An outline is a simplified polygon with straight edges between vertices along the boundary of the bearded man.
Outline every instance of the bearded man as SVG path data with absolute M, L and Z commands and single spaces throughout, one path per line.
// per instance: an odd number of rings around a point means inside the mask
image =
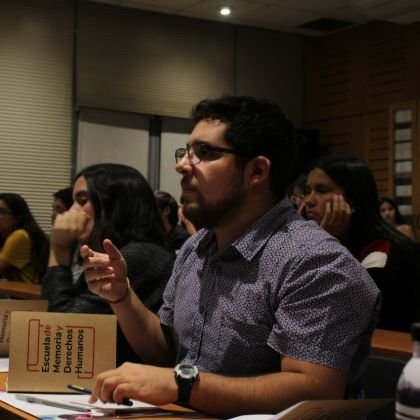
M 369 275 L 339 242 L 312 222 L 301 219 L 286 196 L 286 188 L 293 172 L 296 139 L 295 130 L 278 105 L 250 97 L 224 96 L 220 98 L 201 101 L 193 110 L 194 127 L 186 146 L 175 151 L 176 170 L 180 173 L 185 216 L 201 229 L 185 243 L 177 258 L 172 275 L 164 294 L 164 303 L 157 316 L 150 312 L 131 291 L 122 256 L 109 240 L 104 242 L 105 255 L 85 247 L 81 250 L 90 290 L 109 301 L 130 344 L 148 365 L 124 364 L 118 368 L 98 375 L 90 402 L 98 400 L 121 402 L 126 398 L 137 399 L 157 405 L 178 402 L 214 416 L 229 417 L 250 413 L 275 413 L 302 400 L 358 397 L 361 392 L 361 376 L 369 353 L 370 339 L 377 318 L 379 292 Z

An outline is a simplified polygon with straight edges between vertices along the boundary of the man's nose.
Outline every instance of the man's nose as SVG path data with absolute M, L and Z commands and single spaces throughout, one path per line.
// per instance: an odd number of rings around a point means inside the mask
M 188 153 L 186 153 L 176 164 L 175 168 L 177 172 L 182 174 L 184 173 L 188 173 L 192 171 L 192 165 L 191 165 L 189 160 Z

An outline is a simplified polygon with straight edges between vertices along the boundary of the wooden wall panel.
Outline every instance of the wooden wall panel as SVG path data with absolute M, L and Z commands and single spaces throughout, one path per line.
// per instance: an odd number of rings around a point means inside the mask
M 409 38 L 413 29 L 405 25 L 386 22 L 375 22 L 359 26 L 352 29 L 325 37 L 306 40 L 305 48 L 305 99 L 304 103 L 305 121 L 311 121 L 336 118 L 385 110 L 390 104 L 403 101 L 415 95 L 413 79 L 420 74 L 412 72 L 413 50 L 414 46 L 410 47 Z M 420 40 L 420 28 L 416 33 Z
M 334 37 L 327 37 L 306 40 L 305 57 L 305 67 L 307 71 L 305 81 L 305 95 L 304 104 L 306 121 L 312 121 L 352 114 L 360 101 L 360 79 L 358 67 L 359 59 L 359 49 L 352 37 L 346 33 L 342 33 Z
M 357 139 L 361 137 L 361 130 L 360 117 L 356 116 L 357 117 L 352 117 L 315 122 L 304 126 L 307 128 L 319 130 L 320 138 L 321 154 L 350 154 L 361 157 Z
M 372 24 L 364 26 L 362 31 L 359 35 L 366 41 L 363 44 L 363 54 L 361 58 L 362 78 L 362 88 L 364 91 L 364 103 L 362 107 L 366 112 L 385 110 L 389 105 L 406 99 L 410 96 L 409 67 L 409 52 L 407 38 L 407 26 L 383 22 L 376 22 Z
M 364 141 L 366 153 L 365 161 L 371 169 L 377 184 L 379 195 L 392 195 L 392 180 L 391 176 L 392 172 L 391 167 L 392 163 L 392 159 L 389 141 L 388 112 L 383 111 L 378 113 L 366 114 L 361 117 L 363 129 L 363 132 L 361 137 Z
M 321 154 L 350 154 L 363 160 L 371 168 L 378 187 L 378 191 L 380 195 L 390 195 L 392 191 L 391 179 L 389 175 L 392 162 L 389 145 L 388 134 L 388 112 L 384 111 L 376 113 L 324 121 L 314 122 L 306 125 L 307 128 L 316 129 L 320 131 L 321 147 Z
M 418 99 L 420 96 L 420 22 L 415 24 L 411 25 L 407 28 L 408 58 L 409 97 L 406 99 Z
M 418 241 L 420 241 L 420 175 L 420 137 L 419 133 L 420 125 L 420 107 L 417 103 L 417 108 L 416 117 L 413 126 L 413 163 L 414 161 L 412 178 L 413 182 L 412 201 L 413 213 L 412 224 L 415 231 L 416 239 Z

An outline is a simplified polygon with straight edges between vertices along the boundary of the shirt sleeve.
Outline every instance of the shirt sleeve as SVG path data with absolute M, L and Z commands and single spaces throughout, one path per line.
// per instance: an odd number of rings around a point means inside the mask
M 354 258 L 347 253 L 342 253 L 340 249 L 335 252 L 320 249 L 305 260 L 295 261 L 294 266 L 278 295 L 278 304 L 275 314 L 276 321 L 269 338 L 268 343 L 273 349 L 285 356 L 331 367 L 348 372 L 354 355 L 357 351 L 361 340 L 372 332 L 377 320 L 377 308 L 380 304 L 378 291 L 366 272 Z
M 18 229 L 8 236 L 3 246 L 0 251 L 0 258 L 8 263 L 13 266 L 19 269 L 23 269 L 30 261 L 31 257 L 31 240 L 27 232 L 22 229 Z

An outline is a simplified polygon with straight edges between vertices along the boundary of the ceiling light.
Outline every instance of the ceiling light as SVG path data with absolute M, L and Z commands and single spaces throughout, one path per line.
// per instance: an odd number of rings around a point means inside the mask
M 231 14 L 231 10 L 230 7 L 221 7 L 219 13 L 223 16 L 227 16 Z

